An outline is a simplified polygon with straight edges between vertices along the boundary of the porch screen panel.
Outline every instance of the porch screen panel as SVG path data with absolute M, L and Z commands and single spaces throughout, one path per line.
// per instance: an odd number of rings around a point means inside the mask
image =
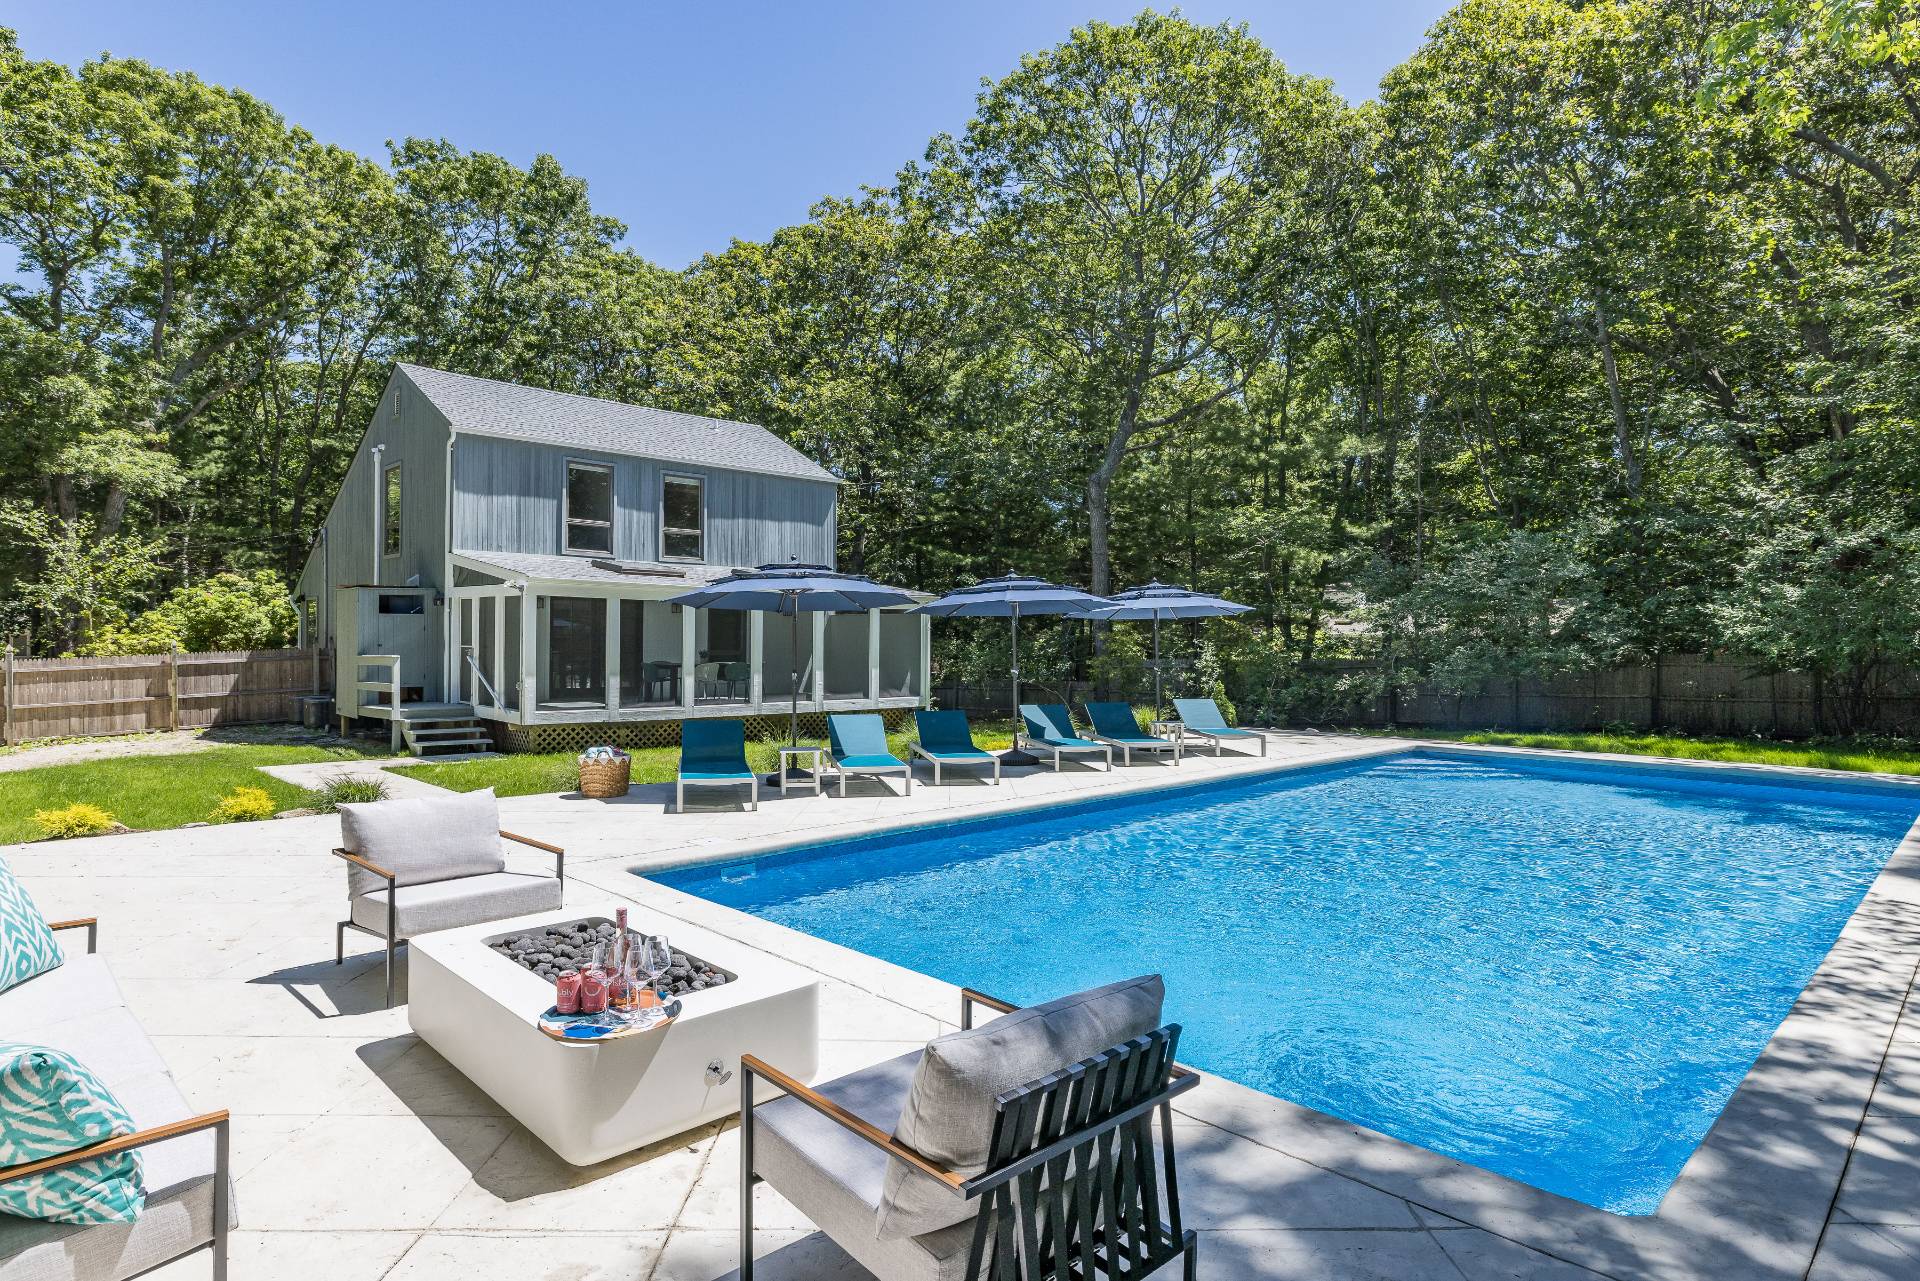
M 622 706 L 638 706 L 646 703 L 671 701 L 672 674 L 659 659 L 649 659 L 647 643 L 647 602 L 623 599 L 620 603 L 620 702 Z M 654 664 L 650 671 L 648 664 L 651 660 Z
M 865 699 L 868 693 L 868 652 L 869 620 L 866 612 L 828 615 L 825 640 L 825 693 L 828 700 Z
M 763 696 L 769 702 L 792 698 L 793 686 L 790 674 L 793 669 L 793 618 L 768 612 L 763 623 Z M 812 645 L 813 616 L 803 613 L 799 618 L 799 663 L 800 694 L 803 700 L 811 698 L 813 664 Z
M 918 616 L 901 612 L 883 612 L 880 616 L 880 695 L 885 698 L 912 697 L 921 697 L 921 622 Z
M 501 679 L 497 682 L 503 708 L 518 709 L 520 705 L 520 683 L 522 676 L 522 643 L 521 639 L 523 600 L 518 596 L 509 596 L 503 601 L 504 625 L 502 660 L 500 667 Z
M 540 702 L 564 705 L 604 705 L 606 698 L 606 600 L 598 598 L 552 596 L 541 598 L 547 603 L 545 625 L 545 659 L 541 671 Z
M 495 640 L 495 621 L 500 601 L 492 597 L 482 597 L 477 602 L 477 643 L 474 653 L 481 672 L 495 693 L 505 694 L 501 687 L 504 680 L 511 680 L 511 675 L 496 669 L 497 648 Z M 475 680 L 474 697 L 490 703 L 494 701 L 488 689 Z

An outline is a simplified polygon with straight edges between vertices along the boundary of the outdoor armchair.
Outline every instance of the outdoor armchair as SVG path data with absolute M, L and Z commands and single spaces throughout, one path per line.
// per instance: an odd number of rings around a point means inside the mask
M 1179 764 L 1182 752 L 1181 745 L 1177 740 L 1145 733 L 1139 729 L 1137 720 L 1130 706 L 1116 702 L 1087 702 L 1085 707 L 1094 740 L 1123 750 L 1123 765 L 1130 765 L 1132 751 L 1160 753 L 1172 752 L 1174 764 Z
M 1022 704 L 1019 709 L 1025 729 L 1021 738 L 1029 749 L 1037 748 L 1051 753 L 1055 772 L 1060 771 L 1062 754 L 1103 753 L 1107 767 L 1111 771 L 1112 747 L 1080 737 L 1073 726 L 1070 714 L 1065 705 L 1055 704 L 1044 705 Z
M 1213 699 L 1174 699 L 1173 704 L 1183 726 L 1183 734 L 1210 740 L 1213 744 L 1216 757 L 1221 754 L 1221 744 L 1226 741 L 1258 741 L 1261 757 L 1267 756 L 1268 738 L 1260 732 L 1228 726 Z
M 734 786 L 745 784 L 750 788 L 750 809 L 758 810 L 758 776 L 749 768 L 745 754 L 745 727 L 743 721 L 736 719 L 683 720 L 681 727 L 681 755 L 676 781 L 676 812 L 684 812 L 686 786 Z
M 918 741 L 910 745 L 910 752 L 927 760 L 932 764 L 935 786 L 940 785 L 943 766 L 968 765 L 992 765 L 994 785 L 1001 781 L 1001 765 L 999 757 L 980 749 L 973 739 L 965 713 L 955 710 L 922 710 L 915 713 Z
M 131 1149 L 141 1152 L 146 1204 L 131 1222 L 80 1224 L 0 1214 L 0 1277 L 125 1281 L 202 1250 L 209 1251 L 212 1281 L 226 1281 L 229 1232 L 233 1224 L 228 1111 L 196 1112 L 178 1087 L 159 1052 L 129 1009 L 104 958 L 96 953 L 97 921 L 85 919 L 47 923 L 52 931 L 86 930 L 86 954 L 68 956 L 58 965 L 0 992 L 0 1023 L 8 1039 L 69 1054 L 114 1094 L 130 1116 L 135 1132 L 48 1157 L 0 1167 L 0 1185 L 40 1177 Z
M 344 962 L 344 933 L 351 928 L 384 941 L 387 1007 L 394 1004 L 394 958 L 397 947 L 413 936 L 560 908 L 564 895 L 564 851 L 558 847 L 500 829 L 496 798 L 491 788 L 469 793 L 340 805 L 342 845 L 331 852 L 348 864 L 349 915 L 336 927 L 336 965 Z M 507 871 L 501 844 L 502 838 L 554 855 L 554 875 Z
M 970 990 L 962 992 L 959 1030 L 918 1050 L 812 1088 L 750 1054 L 742 1056 L 740 1281 L 752 1281 L 752 1188 L 766 1181 L 875 1276 L 898 1281 L 1049 1281 L 1145 1276 L 1181 1256 L 1188 1281 L 1196 1275 L 1195 1237 L 1181 1226 L 1170 1104 L 1199 1079 L 1174 1061 L 1180 1027 L 1160 1024 L 1163 987 L 1158 976 L 1143 976 L 1023 1010 Z M 971 1020 L 977 1004 L 1003 1013 L 976 1029 Z M 755 1094 L 770 1085 L 782 1095 L 755 1106 Z
M 899 772 L 905 781 L 904 795 L 910 794 L 912 786 L 911 766 L 892 753 L 882 717 L 873 713 L 857 714 L 833 714 L 828 716 L 829 753 L 839 777 L 839 795 L 845 797 L 849 774 L 881 775 Z

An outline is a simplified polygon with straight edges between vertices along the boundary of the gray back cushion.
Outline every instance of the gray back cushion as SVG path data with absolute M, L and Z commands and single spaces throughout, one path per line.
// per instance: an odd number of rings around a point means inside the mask
M 339 806 L 343 847 L 396 874 L 396 884 L 401 886 L 502 871 L 506 865 L 500 847 L 497 801 L 491 788 L 437 797 L 343 804 Z M 386 881 L 356 866 L 348 864 L 350 898 L 386 888 Z
M 1159 1027 L 1165 988 L 1159 975 L 1148 975 L 1082 992 L 999 1017 L 979 1027 L 931 1040 L 922 1056 L 894 1132 L 900 1141 L 948 1169 L 970 1176 L 985 1169 L 998 1095 Z M 979 1206 L 902 1162 L 890 1158 L 878 1212 L 877 1233 L 883 1237 L 916 1236 L 972 1218 Z

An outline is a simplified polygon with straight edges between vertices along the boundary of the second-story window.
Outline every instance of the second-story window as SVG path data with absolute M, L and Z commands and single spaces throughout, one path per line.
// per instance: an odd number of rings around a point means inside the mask
M 402 493 L 402 471 L 400 465 L 396 464 L 384 469 L 382 493 L 382 554 L 385 558 L 399 556 L 401 548 Z
M 611 555 L 613 548 L 613 528 L 612 468 L 604 465 L 568 462 L 567 467 L 566 499 L 564 519 L 565 551 L 572 553 Z
M 662 523 L 661 543 L 663 560 L 704 560 L 703 534 L 704 520 L 703 482 L 696 477 L 668 475 L 663 480 Z

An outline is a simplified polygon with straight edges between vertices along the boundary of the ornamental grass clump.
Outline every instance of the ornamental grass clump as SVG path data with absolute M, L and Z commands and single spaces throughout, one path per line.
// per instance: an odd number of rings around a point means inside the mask
M 340 805 L 381 801 L 389 798 L 390 790 L 387 780 L 376 778 L 360 778 L 341 775 L 326 779 L 319 787 L 307 790 L 305 807 L 316 813 L 336 813 Z
M 35 810 L 34 821 L 47 839 L 62 839 L 97 834 L 113 830 L 116 825 L 113 815 L 102 808 L 88 803 L 74 803 L 61 808 Z
M 210 823 L 248 822 L 271 818 L 275 812 L 274 801 L 264 788 L 241 786 L 220 800 L 208 817 Z

